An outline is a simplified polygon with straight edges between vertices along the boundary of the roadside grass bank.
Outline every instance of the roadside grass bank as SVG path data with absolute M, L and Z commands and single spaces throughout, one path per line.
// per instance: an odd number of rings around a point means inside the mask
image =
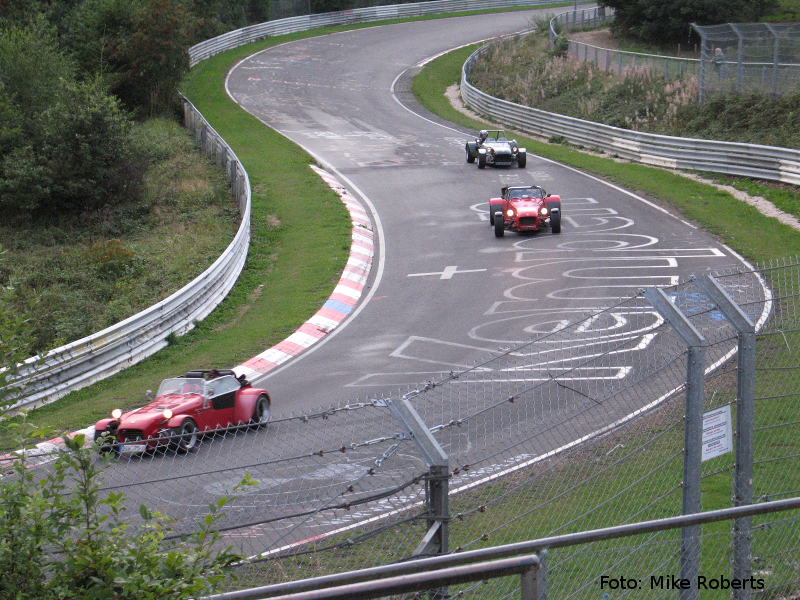
M 116 375 L 29 413 L 26 419 L 29 427 L 37 431 L 36 439 L 44 439 L 56 433 L 87 427 L 116 408 L 132 408 L 143 404 L 145 390 L 154 388 L 162 380 L 193 368 L 218 366 L 227 367 L 238 364 L 287 337 L 323 304 L 334 287 L 343 268 L 350 245 L 349 215 L 339 199 L 307 166 L 315 161 L 295 144 L 250 116 L 228 98 L 223 87 L 226 74 L 233 65 L 251 54 L 282 43 L 337 32 L 390 24 L 498 12 L 531 10 L 531 6 L 453 13 L 315 29 L 263 40 L 222 53 L 199 64 L 186 76 L 181 89 L 237 153 L 250 175 L 253 192 L 252 238 L 247 263 L 236 285 L 222 304 L 190 333 L 174 340 L 170 347 Z M 0 427 L 0 450 L 16 448 L 17 434 Z M 313 220 L 305 212 L 296 210 L 297 205 L 314 207 Z M 568 6 L 572 3 L 558 3 L 537 8 Z

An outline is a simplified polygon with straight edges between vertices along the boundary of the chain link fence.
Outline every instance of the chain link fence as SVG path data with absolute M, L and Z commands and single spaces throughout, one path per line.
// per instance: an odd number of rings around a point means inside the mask
M 701 97 L 708 92 L 731 91 L 782 95 L 800 92 L 798 81 L 800 75 L 800 23 L 733 23 L 703 26 L 693 23 L 692 27 L 701 38 L 701 53 L 699 74 Z
M 662 76 L 667 81 L 679 79 L 697 79 L 700 102 L 709 94 L 727 92 L 785 95 L 800 92 L 800 23 L 733 23 L 705 26 L 691 24 L 700 38 L 699 57 L 678 57 L 606 48 L 566 37 L 565 33 L 580 31 L 608 26 L 614 19 L 613 11 L 602 8 L 589 8 L 561 13 L 550 21 L 550 44 L 564 43 L 567 54 L 573 59 L 594 64 L 597 68 L 620 75 L 644 69 Z
M 800 488 L 799 434 L 800 260 L 788 261 L 715 273 L 716 280 L 757 331 L 755 362 L 743 373 L 737 357 L 738 332 L 698 279 L 659 289 L 703 340 L 699 372 L 705 389 L 691 390 L 692 354 L 675 323 L 650 301 L 652 293 L 643 291 L 603 309 L 557 324 L 549 333 L 478 359 L 473 368 L 439 375 L 417 386 L 277 420 L 261 428 L 235 428 L 208 434 L 196 452 L 116 457 L 103 472 L 103 490 L 125 493 L 131 505 L 144 504 L 176 518 L 176 536 L 194 531 L 211 503 L 223 496 L 233 496 L 220 523 L 224 541 L 248 559 L 236 569 L 241 588 L 389 563 L 432 554 L 468 550 L 685 513 L 687 487 L 694 486 L 700 511 L 737 505 L 737 458 L 731 451 L 701 462 L 695 485 L 685 471 L 687 395 L 701 398 L 703 412 L 730 409 L 735 430 L 742 379 L 753 385 L 754 397 L 752 499 L 757 502 L 798 495 Z M 659 577 L 683 572 L 682 533 L 667 531 L 549 551 L 545 558 L 548 598 L 600 598 L 599 577 L 623 573 L 649 583 L 640 589 L 616 590 L 612 598 L 660 598 L 674 595 L 658 585 Z M 787 598 L 800 589 L 800 516 L 796 511 L 752 518 L 744 534 L 752 539 L 751 572 L 766 583 L 752 597 Z M 703 526 L 695 536 L 700 576 L 730 576 L 739 522 Z M 451 588 L 463 598 L 506 598 L 518 593 L 519 581 L 513 576 Z M 430 447 L 439 447 L 449 462 L 442 478 L 450 490 L 443 505 L 435 496 L 436 471 L 431 466 Z M 400 403 L 412 408 L 423 423 L 423 432 L 394 408 Z M 257 484 L 235 489 L 248 473 Z M 529 321 L 520 316 L 521 333 Z

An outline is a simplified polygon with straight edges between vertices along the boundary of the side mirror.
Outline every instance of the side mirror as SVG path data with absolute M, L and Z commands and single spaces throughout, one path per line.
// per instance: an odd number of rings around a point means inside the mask
M 209 396 L 213 396 L 215 393 L 215 388 L 213 387 L 209 387 L 207 390 Z
M 145 397 L 148 402 L 152 401 L 154 397 L 153 391 L 151 389 L 147 389 L 145 393 Z

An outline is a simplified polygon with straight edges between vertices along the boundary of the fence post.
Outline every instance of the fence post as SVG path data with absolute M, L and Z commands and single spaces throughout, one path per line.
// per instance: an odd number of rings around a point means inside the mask
M 737 331 L 738 343 L 736 437 L 736 462 L 734 486 L 734 506 L 752 504 L 753 453 L 756 349 L 755 326 L 747 316 L 713 277 L 709 275 L 699 279 L 698 283 Z M 752 537 L 751 517 L 742 517 L 734 520 L 733 559 L 733 579 L 745 580 L 751 576 Z M 748 600 L 753 597 L 751 589 L 734 589 L 733 594 L 734 600 Z
M 392 413 L 407 429 L 408 434 L 418 447 L 429 468 L 426 484 L 426 497 L 429 516 L 427 532 L 413 553 L 414 556 L 429 554 L 446 554 L 449 550 L 449 458 L 410 402 L 408 397 L 405 396 L 397 400 L 388 400 L 387 403 Z M 416 392 L 409 397 L 415 396 Z
M 697 513 L 701 511 L 701 469 L 704 396 L 705 339 L 682 312 L 672 303 L 661 288 L 648 288 L 644 295 L 673 328 L 688 346 L 686 403 L 685 418 L 684 474 L 683 483 L 683 514 Z M 680 578 L 690 582 L 690 588 L 680 590 L 680 600 L 698 600 L 697 578 L 699 574 L 700 544 L 700 525 L 683 527 L 682 533 Z

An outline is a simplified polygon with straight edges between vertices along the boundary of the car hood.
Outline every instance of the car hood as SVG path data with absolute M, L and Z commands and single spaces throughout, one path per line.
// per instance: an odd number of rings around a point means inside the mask
M 519 216 L 529 216 L 538 215 L 541 207 L 546 203 L 541 199 L 523 199 L 519 200 L 513 200 L 511 203 L 513 207 Z
M 175 414 L 193 412 L 202 404 L 203 398 L 198 394 L 171 394 L 162 396 L 145 406 L 127 413 L 121 416 L 119 428 L 142 429 L 155 422 L 164 420 L 163 411 L 168 408 Z
M 495 152 L 506 152 L 511 153 L 511 145 L 507 142 L 488 142 L 484 145 L 495 150 Z

